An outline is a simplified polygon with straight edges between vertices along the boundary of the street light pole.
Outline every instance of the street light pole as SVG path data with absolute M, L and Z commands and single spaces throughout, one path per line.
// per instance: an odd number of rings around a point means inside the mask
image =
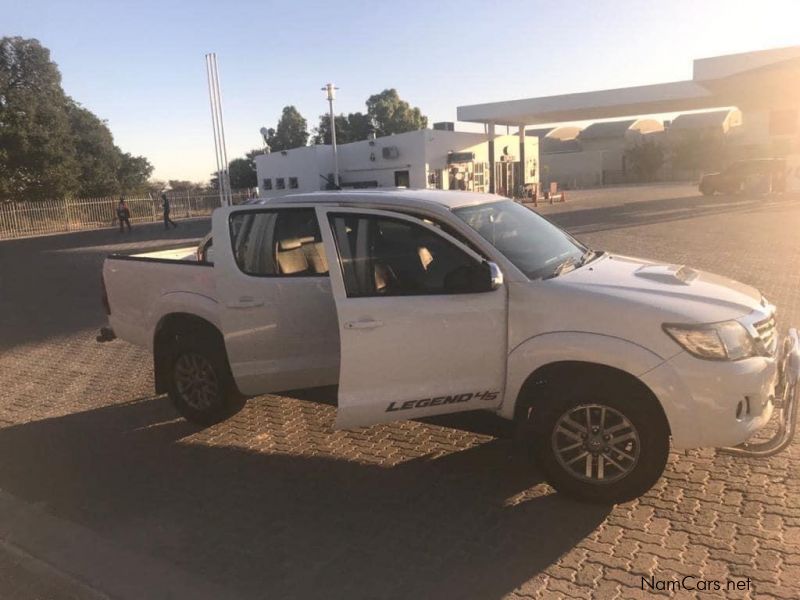
M 339 189 L 340 185 L 339 173 L 338 156 L 336 138 L 335 119 L 333 107 L 333 102 L 335 98 L 335 91 L 338 89 L 332 83 L 328 83 L 321 90 L 326 92 L 329 104 L 330 124 L 334 166 L 334 181 L 336 189 Z

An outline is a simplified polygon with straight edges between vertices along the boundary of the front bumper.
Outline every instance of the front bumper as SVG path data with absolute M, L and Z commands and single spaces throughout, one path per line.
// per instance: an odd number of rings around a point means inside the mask
M 800 379 L 800 340 L 796 329 L 791 329 L 785 339 L 783 344 L 778 362 L 778 380 L 775 390 L 774 406 L 777 411 L 778 424 L 775 434 L 767 440 L 750 442 L 746 441 L 736 446 L 721 448 L 721 452 L 738 456 L 753 457 L 767 457 L 775 455 L 788 447 L 792 440 L 796 431 L 796 423 L 800 390 L 798 383 Z
M 775 356 L 760 356 L 738 361 L 707 361 L 695 358 L 685 352 L 680 353 L 640 377 L 660 401 L 670 426 L 673 448 L 678 449 L 705 448 L 726 448 L 739 455 L 767 456 L 778 452 L 789 444 L 794 434 L 798 400 L 796 399 L 800 372 L 800 342 L 796 330 L 791 330 Z M 747 442 L 772 421 L 774 411 L 779 419 L 779 431 L 767 445 Z

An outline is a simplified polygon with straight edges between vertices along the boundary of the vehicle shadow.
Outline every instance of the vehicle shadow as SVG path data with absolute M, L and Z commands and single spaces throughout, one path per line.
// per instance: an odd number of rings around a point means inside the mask
M 323 452 L 303 451 L 288 453 L 257 446 L 253 440 L 268 444 L 290 434 L 281 423 L 254 415 L 216 426 L 225 430 L 225 436 L 176 420 L 167 399 L 158 397 L 0 429 L 0 487 L 25 500 L 40 503 L 55 514 L 82 523 L 117 543 L 160 557 L 247 596 L 267 598 L 499 598 L 531 579 L 593 531 L 607 517 L 608 508 L 578 504 L 543 490 L 537 473 L 524 461 L 508 462 L 507 442 L 495 439 L 462 451 L 412 459 L 389 467 Z M 315 432 L 319 447 L 336 443 L 334 432 Z M 380 442 L 400 447 L 411 442 L 394 433 Z M 240 435 L 241 445 L 230 445 L 238 427 L 257 429 Z

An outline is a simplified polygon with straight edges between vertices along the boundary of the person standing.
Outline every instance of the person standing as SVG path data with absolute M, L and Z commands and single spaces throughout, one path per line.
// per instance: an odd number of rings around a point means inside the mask
M 124 233 L 124 226 L 127 225 L 128 232 L 131 232 L 130 215 L 130 211 L 124 198 L 125 197 L 120 197 L 119 203 L 117 207 L 117 216 L 120 226 L 120 233 Z
M 162 203 L 163 215 L 165 230 L 168 230 L 170 225 L 172 225 L 174 229 L 178 227 L 177 223 L 171 220 L 170 215 L 170 211 L 171 209 L 169 200 L 165 192 L 161 194 Z

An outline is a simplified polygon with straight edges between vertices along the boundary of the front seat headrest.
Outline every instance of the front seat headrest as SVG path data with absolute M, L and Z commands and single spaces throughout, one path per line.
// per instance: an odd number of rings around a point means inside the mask
M 302 247 L 302 242 L 297 238 L 287 238 L 280 241 L 279 244 L 279 248 L 283 251 L 296 249 Z

